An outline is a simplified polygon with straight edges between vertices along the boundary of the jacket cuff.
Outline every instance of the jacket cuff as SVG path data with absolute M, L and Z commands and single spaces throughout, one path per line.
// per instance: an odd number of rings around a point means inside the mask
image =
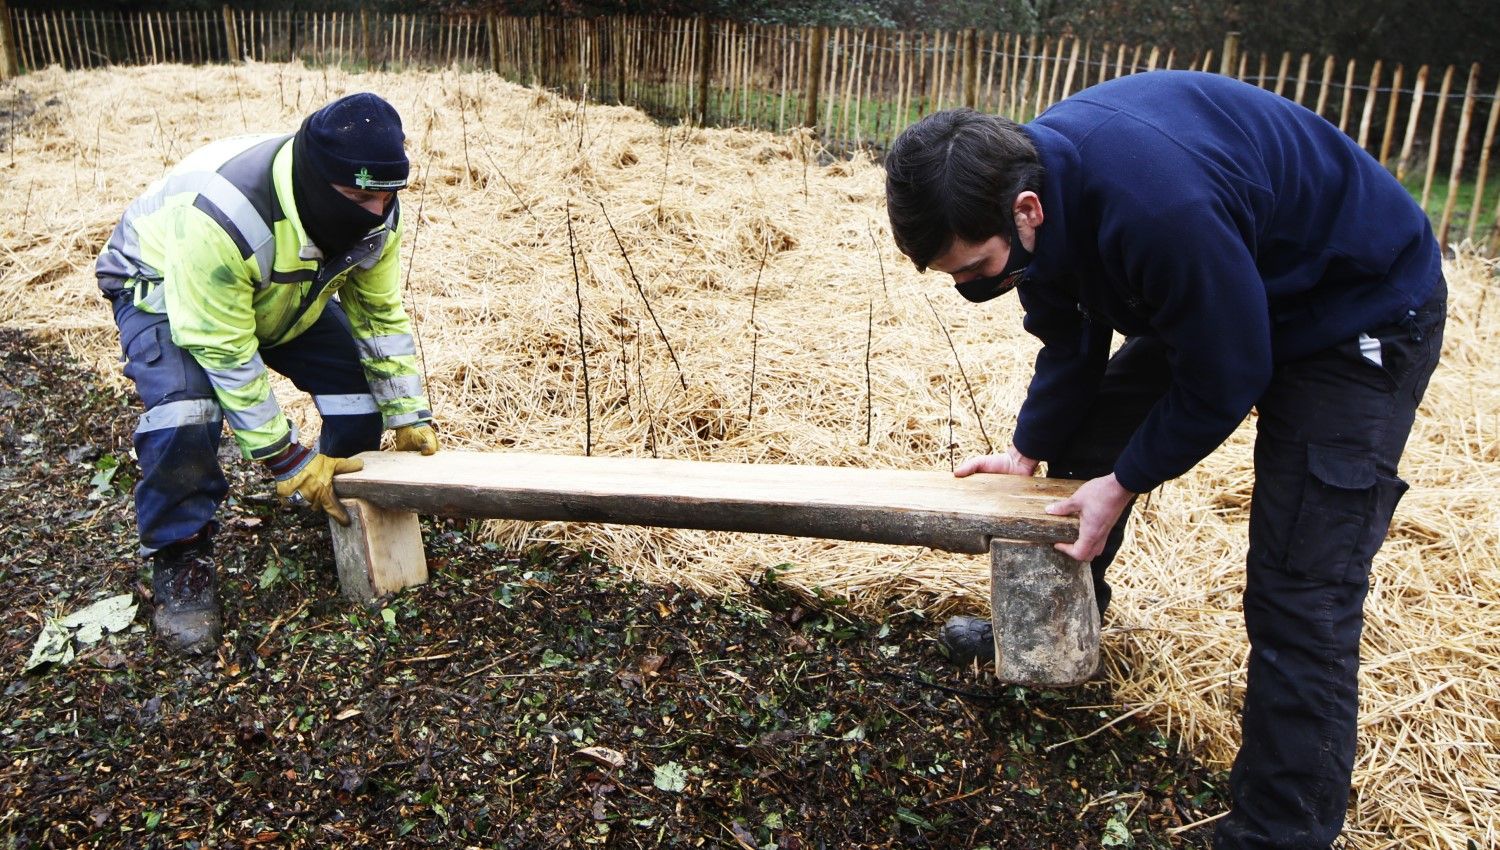
M 233 430 L 236 441 L 240 444 L 244 457 L 249 460 L 264 461 L 285 451 L 288 447 L 297 443 L 299 439 L 299 433 L 295 423 L 288 422 L 288 429 L 281 436 L 267 444 L 252 448 L 247 442 L 252 435 Z
M 1134 462 L 1134 458 L 1127 454 L 1122 456 L 1117 462 L 1113 471 L 1117 481 L 1124 489 L 1136 494 L 1144 494 L 1154 489 L 1163 482 L 1155 478 Z
M 385 421 L 385 429 L 392 430 L 404 426 L 422 424 L 431 424 L 433 416 L 430 410 L 423 409 L 389 417 Z
M 292 443 L 279 453 L 269 458 L 264 461 L 274 477 L 279 482 L 293 477 L 303 469 L 312 460 L 316 453 L 310 449 L 298 443 Z
M 1053 452 L 1051 447 L 1034 442 L 1029 434 L 1018 428 L 1012 435 L 1012 443 L 1019 452 L 1026 457 L 1039 462 L 1049 461 Z

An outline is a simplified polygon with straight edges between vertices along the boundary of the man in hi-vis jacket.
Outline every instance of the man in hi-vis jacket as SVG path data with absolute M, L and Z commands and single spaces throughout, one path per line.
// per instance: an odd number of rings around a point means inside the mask
M 1025 125 L 963 109 L 931 115 L 904 131 L 887 157 L 887 197 L 894 239 L 916 266 L 946 273 L 969 300 L 985 301 L 1015 288 L 1025 312 L 1024 327 L 1042 343 L 1007 453 L 969 459 L 955 473 L 1034 474 L 1044 461 L 1049 475 L 1084 480 L 1074 495 L 1048 510 L 1080 517 L 1079 539 L 1058 547 L 1091 567 L 1101 613 L 1110 598 L 1104 570 L 1117 552 L 1134 498 L 1195 467 L 1256 410 L 1255 474 L 1243 608 L 1251 648 L 1240 747 L 1230 778 L 1232 810 L 1215 825 L 1218 850 L 1329 848 L 1343 825 L 1355 753 L 1359 646 L 1371 564 L 1406 486 L 1396 469 L 1442 345 L 1446 297 L 1439 250 L 1423 210 L 1378 162 L 1320 116 L 1270 92 L 1218 75 L 1167 71 L 1121 78 L 1081 91 Z M 992 655 L 990 625 L 972 618 L 954 618 L 941 637 L 956 658 Z
M 433 454 L 438 443 L 399 289 L 400 209 L 396 195 L 407 183 L 409 167 L 399 115 L 389 103 L 372 93 L 342 97 L 309 116 L 295 134 L 235 138 L 213 143 L 191 154 L 129 206 L 96 263 L 96 275 L 119 329 L 126 370 L 146 407 L 133 436 L 142 476 L 134 492 L 141 551 L 152 563 L 156 630 L 166 641 L 189 653 L 209 652 L 221 631 L 213 543 L 216 509 L 229 490 L 216 455 L 226 420 L 244 457 L 265 464 L 281 497 L 349 522 L 331 487 L 332 476 L 363 467 L 349 455 L 378 448 L 383 429 L 395 429 L 395 448 Z M 271 368 L 311 395 L 323 422 L 317 447 L 304 446 L 270 389 Z

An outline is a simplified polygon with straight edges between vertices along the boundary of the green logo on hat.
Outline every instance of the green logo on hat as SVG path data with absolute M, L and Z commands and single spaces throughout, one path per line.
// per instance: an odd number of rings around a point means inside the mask
M 406 184 L 405 179 L 391 180 L 377 180 L 372 176 L 367 167 L 362 167 L 355 175 L 354 185 L 359 189 L 378 191 L 394 191 L 404 188 Z

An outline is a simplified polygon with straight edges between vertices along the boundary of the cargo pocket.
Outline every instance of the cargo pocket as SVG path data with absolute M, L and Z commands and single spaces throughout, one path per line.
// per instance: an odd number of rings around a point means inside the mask
M 1409 484 L 1400 478 L 1376 474 L 1374 510 L 1365 527 L 1366 533 L 1344 580 L 1357 583 L 1367 580 L 1372 559 L 1382 546 L 1388 533 L 1396 507 L 1409 488 Z
M 148 409 L 155 407 L 169 397 L 181 395 L 189 386 L 185 354 L 172 343 L 170 326 L 165 322 L 160 322 L 139 332 L 125 347 L 126 359 L 124 374 L 135 383 L 138 394 Z M 205 377 L 197 382 L 205 385 L 198 388 L 198 394 L 206 396 L 209 392 Z
M 158 337 L 158 327 L 152 326 L 144 329 L 125 345 L 125 358 L 124 375 L 139 385 L 143 377 L 152 366 L 160 363 L 162 352 Z
M 1284 568 L 1290 574 L 1321 582 L 1364 582 L 1371 559 L 1383 540 L 1394 507 L 1407 485 L 1398 479 L 1380 475 L 1370 454 L 1326 445 L 1310 444 L 1307 448 L 1307 469 L 1301 501 L 1288 540 Z

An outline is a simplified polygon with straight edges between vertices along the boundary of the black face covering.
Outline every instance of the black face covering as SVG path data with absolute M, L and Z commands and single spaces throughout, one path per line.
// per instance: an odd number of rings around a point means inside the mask
M 355 245 L 367 234 L 385 220 L 385 215 L 372 213 L 340 193 L 327 181 L 314 172 L 306 157 L 299 156 L 294 140 L 293 161 L 293 192 L 298 214 L 307 233 L 317 247 L 328 257 L 344 252 Z
M 1012 224 L 1010 239 L 1010 253 L 1004 268 L 998 274 L 987 277 L 973 279 L 960 283 L 955 283 L 955 287 L 964 298 L 974 303 L 981 303 L 999 297 L 1014 289 L 1024 275 L 1033 257 L 1032 253 L 1022 245 L 1016 226 Z

